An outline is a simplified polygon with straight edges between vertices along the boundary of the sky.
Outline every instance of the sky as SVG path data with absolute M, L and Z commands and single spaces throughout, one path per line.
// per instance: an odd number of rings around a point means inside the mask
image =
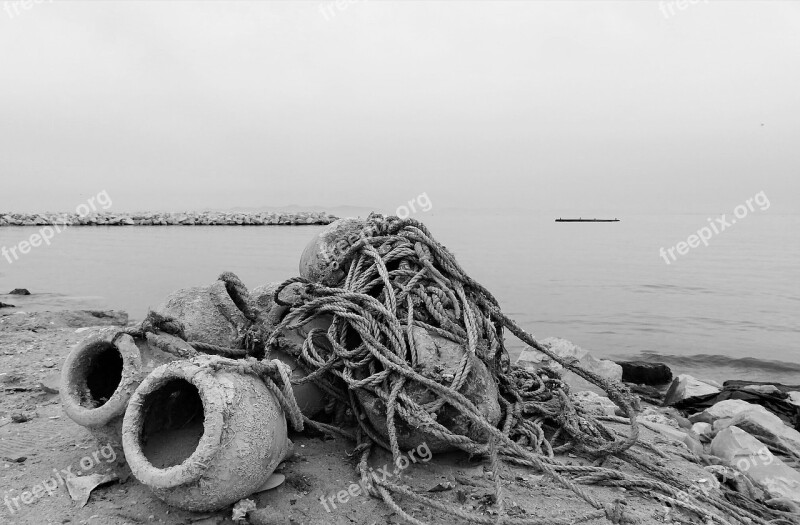
M 521 2 L 352 0 L 297 2 L 89 2 L 7 0 L 0 4 L 0 211 L 69 211 L 103 190 L 112 197 L 115 210 L 190 210 L 208 208 L 350 205 L 392 209 L 424 193 L 439 208 L 488 209 L 517 208 L 564 215 L 727 212 L 762 190 L 770 198 L 773 214 L 800 212 L 800 2 L 724 1 Z

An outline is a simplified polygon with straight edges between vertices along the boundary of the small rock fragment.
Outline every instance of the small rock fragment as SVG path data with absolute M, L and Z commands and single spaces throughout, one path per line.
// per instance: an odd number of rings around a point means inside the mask
M 76 501 L 79 507 L 84 507 L 88 501 L 91 494 L 94 489 L 102 485 L 118 480 L 117 474 L 102 474 L 96 473 L 86 476 L 71 476 L 66 479 L 66 485 L 71 498 Z
M 256 510 L 256 505 L 254 501 L 249 499 L 242 499 L 236 503 L 233 507 L 232 512 L 232 520 L 238 522 L 243 522 L 246 518 L 248 512 Z
M 430 492 L 442 492 L 454 489 L 455 488 L 455 484 L 449 481 L 445 481 L 437 484 L 433 487 L 427 490 Z
M 45 392 L 53 394 L 59 394 L 61 376 L 60 372 L 56 372 L 47 375 L 39 382 L 38 387 Z

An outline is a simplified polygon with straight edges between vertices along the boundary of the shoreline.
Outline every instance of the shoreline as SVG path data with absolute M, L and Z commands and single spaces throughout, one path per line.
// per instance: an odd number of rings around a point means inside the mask
M 59 370 L 72 345 L 81 342 L 101 325 L 129 325 L 121 311 L 114 316 L 74 312 L 40 313 L 0 316 L 0 368 L 0 384 L 5 394 L 0 401 L 0 445 L 28 444 L 12 458 L 0 453 L 0 481 L 12 506 L 0 506 L 0 521 L 28 525 L 59 522 L 120 524 L 157 522 L 232 525 L 230 508 L 212 512 L 195 513 L 168 506 L 153 495 L 150 489 L 129 475 L 124 458 L 117 458 L 115 463 L 100 461 L 83 474 L 116 473 L 120 482 L 94 490 L 86 506 L 76 505 L 62 485 L 51 493 L 41 493 L 31 502 L 16 506 L 15 501 L 51 476 L 53 469 L 82 464 L 83 459 L 103 446 L 64 414 L 58 395 Z M 290 433 L 290 437 L 295 444 L 295 455 L 285 461 L 276 472 L 285 475 L 285 483 L 272 490 L 252 495 L 258 510 L 248 513 L 249 523 L 328 525 L 360 523 L 388 523 L 399 525 L 406 522 L 376 497 L 360 497 L 330 506 L 330 498 L 359 480 L 349 455 L 355 443 L 308 433 Z M 410 466 L 402 475 L 402 482 L 418 493 L 427 493 L 441 502 L 485 515 L 487 520 L 496 515 L 492 501 L 494 486 L 491 465 L 461 452 L 436 453 L 430 461 Z M 501 472 L 506 500 L 516 514 L 547 520 L 575 518 L 593 510 L 587 503 L 534 469 L 506 464 Z M 641 427 L 639 454 L 651 461 L 668 460 L 672 472 L 679 478 L 715 494 L 720 491 L 709 471 L 692 454 L 674 425 L 649 423 Z M 582 488 L 600 501 L 610 504 L 625 496 L 627 514 L 643 523 L 668 522 L 678 512 L 653 499 L 615 487 L 592 484 Z M 425 509 L 414 509 L 417 517 L 428 523 L 449 523 L 448 518 Z M 376 470 L 392 461 L 391 454 L 377 449 L 369 464 Z M 592 465 L 591 460 L 567 453 L 555 455 L 555 459 L 575 465 Z M 626 434 L 631 426 L 613 415 L 607 422 L 608 428 Z M 597 396 L 579 402 L 586 411 L 606 410 L 597 406 Z M 667 416 L 654 406 L 648 410 L 654 420 L 664 423 Z M 630 474 L 637 473 L 630 466 L 618 465 Z M 588 523 L 608 523 L 603 518 Z
M 190 212 L 148 212 L 114 213 L 105 212 L 82 215 L 77 213 L 14 213 L 0 214 L 0 227 L 23 226 L 166 226 L 174 225 L 191 226 L 212 226 L 249 225 L 257 226 L 278 225 L 326 225 L 338 220 L 336 216 L 323 212 L 295 212 L 289 213 L 267 212 Z

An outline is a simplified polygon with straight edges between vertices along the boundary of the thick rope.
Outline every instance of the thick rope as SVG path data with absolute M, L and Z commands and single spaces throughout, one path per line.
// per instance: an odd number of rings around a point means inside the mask
M 640 435 L 637 421 L 638 399 L 623 385 L 609 381 L 557 355 L 538 342 L 501 311 L 493 296 L 465 273 L 450 252 L 434 240 L 423 224 L 413 220 L 370 216 L 362 235 L 332 267 L 346 271 L 345 279 L 337 288 L 295 278 L 285 282 L 275 291 L 275 302 L 291 308 L 267 341 L 268 348 L 279 344 L 311 373 L 306 379 L 337 392 L 337 399 L 347 399 L 358 424 L 356 451 L 362 456 L 357 466 L 363 480 L 369 480 L 367 461 L 374 443 L 390 451 L 395 459 L 400 456 L 400 429 L 411 429 L 466 452 L 486 456 L 492 463 L 498 516 L 490 519 L 412 492 L 391 482 L 377 482 L 372 492 L 411 523 L 422 523 L 396 504 L 392 492 L 472 523 L 534 523 L 538 521 L 513 519 L 503 513 L 500 461 L 528 466 L 545 473 L 597 509 L 590 519 L 603 516 L 613 523 L 635 523 L 624 511 L 624 502 L 604 503 L 579 485 L 588 482 L 642 489 L 642 479 L 605 467 L 564 465 L 552 456 L 569 450 L 593 458 L 616 456 L 665 481 L 649 480 L 643 495 L 655 490 L 668 499 L 682 495 L 680 508 L 725 525 L 728 521 L 704 508 L 702 502 L 738 521 L 765 525 L 777 515 L 762 505 L 757 516 L 715 496 L 686 494 L 690 484 L 665 477 L 665 469 L 654 468 L 656 463 L 630 451 Z M 568 370 L 602 388 L 621 409 L 630 428 L 629 436 L 621 436 L 575 406 L 564 383 L 550 370 L 531 371 L 511 366 L 503 340 L 503 328 Z M 415 327 L 460 344 L 465 352 L 450 374 L 422 375 L 418 369 L 420 352 L 413 334 Z M 476 360 L 483 361 L 498 385 L 502 415 L 499 429 L 462 393 Z M 293 346 L 280 338 L 283 331 L 297 329 L 321 315 L 330 315 L 334 320 L 327 331 L 312 330 L 301 347 Z M 371 426 L 364 403 L 365 396 L 385 405 L 388 442 Z M 442 410 L 454 411 L 474 431 L 470 437 L 453 433 L 438 421 Z M 303 283 L 300 299 L 292 305 L 279 300 L 280 290 L 295 283 Z M 545 427 L 557 429 L 548 439 Z

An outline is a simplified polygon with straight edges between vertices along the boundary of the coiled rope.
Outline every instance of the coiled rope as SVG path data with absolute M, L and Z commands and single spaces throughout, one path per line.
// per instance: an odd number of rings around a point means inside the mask
M 283 282 L 274 293 L 274 303 L 292 307 L 267 340 L 267 348 L 281 348 L 293 355 L 310 374 L 294 384 L 313 381 L 348 404 L 358 424 L 356 453 L 360 454 L 358 468 L 364 485 L 410 523 L 422 523 L 399 506 L 393 496 L 400 495 L 471 523 L 504 523 L 508 524 L 575 523 L 603 517 L 614 523 L 636 523 L 624 510 L 624 501 L 604 503 L 579 486 L 586 483 L 615 485 L 638 490 L 645 495 L 658 490 L 663 498 L 705 519 L 728 525 L 727 519 L 704 508 L 699 499 L 733 520 L 764 525 L 777 518 L 776 512 L 761 505 L 757 514 L 735 506 L 716 496 L 686 494 L 691 485 L 672 476 L 665 482 L 647 478 L 669 474 L 632 448 L 640 435 L 637 421 L 638 399 L 623 385 L 607 380 L 551 352 L 504 314 L 492 294 L 466 274 L 449 251 L 436 241 L 424 225 L 414 220 L 370 215 L 360 237 L 330 268 L 346 270 L 344 281 L 332 287 L 297 277 Z M 398 484 L 369 477 L 368 459 L 375 444 L 390 451 L 396 462 L 401 453 L 397 438 L 400 424 L 472 454 L 480 454 L 490 459 L 495 476 L 495 499 L 499 512 L 494 519 L 413 492 Z M 571 520 L 512 518 L 503 511 L 502 488 L 498 471 L 503 461 L 528 466 L 547 474 L 598 510 Z M 576 407 L 568 396 L 569 389 L 552 371 L 530 371 L 510 365 L 503 339 L 504 328 L 530 346 L 579 376 L 602 388 L 627 417 L 631 433 L 622 437 Z M 460 344 L 466 350 L 452 377 L 428 377 L 418 372 L 412 330 L 415 326 Z M 461 391 L 471 370 L 472 355 L 483 361 L 498 385 L 503 416 L 499 428 L 491 423 Z M 601 467 L 564 465 L 552 456 L 570 450 L 595 459 L 613 455 L 643 471 L 647 477 L 638 478 L 620 471 Z M 359 391 L 376 397 L 386 405 L 387 440 L 370 424 Z M 437 420 L 444 406 L 454 410 L 485 438 L 476 439 L 452 432 Z M 280 335 L 289 330 L 296 330 L 320 316 L 333 316 L 329 330 L 311 329 L 301 347 L 294 346 Z M 290 285 L 300 286 L 299 298 L 291 304 L 281 301 L 280 293 Z M 434 401 L 421 403 L 408 390 L 412 385 L 434 395 Z M 558 428 L 548 439 L 545 424 Z

